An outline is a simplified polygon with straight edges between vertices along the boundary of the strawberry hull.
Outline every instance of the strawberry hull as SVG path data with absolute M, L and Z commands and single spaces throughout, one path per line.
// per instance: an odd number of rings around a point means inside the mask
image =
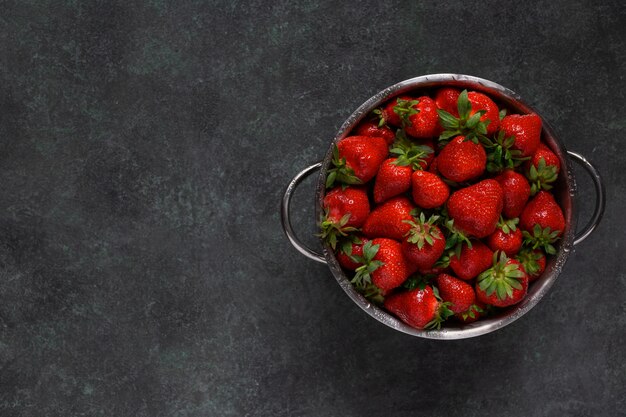
M 433 339 L 462 339 L 486 334 L 503 327 L 518 319 L 535 306 L 545 295 L 558 277 L 573 247 L 575 237 L 580 241 L 588 236 L 600 220 L 604 205 L 604 193 L 599 178 L 595 184 L 598 203 L 591 222 L 579 234 L 575 236 L 576 223 L 574 200 L 575 188 L 570 159 L 564 146 L 552 132 L 548 124 L 542 120 L 542 141 L 559 160 L 561 172 L 550 190 L 563 213 L 564 227 L 559 240 L 555 243 L 556 253 L 547 260 L 543 274 L 529 285 L 526 296 L 518 303 L 475 321 L 447 320 L 441 329 L 421 329 L 408 325 L 405 321 L 384 309 L 382 305 L 367 299 L 351 285 L 349 274 L 340 267 L 332 250 L 325 246 L 323 260 L 313 251 L 296 246 L 300 251 L 312 259 L 325 262 L 342 288 L 354 302 L 368 314 L 382 323 L 396 330 L 415 336 Z M 326 192 L 325 182 L 332 157 L 334 144 L 354 133 L 355 127 L 365 120 L 374 110 L 379 109 L 400 96 L 409 97 L 435 96 L 436 92 L 444 88 L 475 91 L 490 97 L 499 109 L 506 109 L 508 113 L 523 114 L 540 113 L 521 101 L 515 93 L 491 81 L 459 74 L 436 74 L 414 78 L 401 82 L 382 91 L 365 102 L 341 126 L 322 163 L 317 190 L 317 217 L 321 212 L 321 204 Z M 578 162 L 589 164 L 590 168 L 586 167 L 589 172 L 597 172 L 593 166 L 576 154 L 568 153 Z M 493 233 L 491 220 L 479 234 L 483 237 Z M 473 184 L 452 184 L 455 191 Z M 495 177 L 486 175 L 470 181 L 474 182 Z M 386 296 L 407 291 L 401 287 Z M 501 202 L 496 201 L 496 211 L 502 211 Z

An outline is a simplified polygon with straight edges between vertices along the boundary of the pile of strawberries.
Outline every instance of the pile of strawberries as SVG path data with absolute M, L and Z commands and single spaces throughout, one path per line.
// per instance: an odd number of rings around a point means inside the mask
M 542 141 L 542 121 L 537 114 L 509 114 L 484 93 L 445 87 L 424 95 L 402 95 L 383 104 L 334 147 L 332 165 L 327 171 L 326 192 L 323 202 L 324 213 L 320 222 L 321 236 L 332 249 L 358 291 L 409 325 L 419 329 L 440 328 L 444 321 L 453 320 L 469 323 L 518 303 L 526 296 L 529 284 L 540 277 L 546 265 L 546 257 L 557 253 L 554 245 L 565 229 L 564 214 L 550 191 L 560 172 L 560 160 Z

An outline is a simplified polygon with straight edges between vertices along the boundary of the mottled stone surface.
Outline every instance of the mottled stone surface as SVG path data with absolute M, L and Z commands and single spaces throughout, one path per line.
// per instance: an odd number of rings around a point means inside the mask
M 439 2 L 233 1 L 155 2 L 2 1 L 0 23 L 0 416 L 467 416 L 623 416 L 626 408 L 626 274 L 620 264 L 624 248 L 625 159 L 622 155 L 625 131 L 626 13 L 621 1 Z M 518 92 L 548 120 L 568 147 L 585 155 L 603 170 L 608 199 L 604 223 L 576 251 L 549 295 L 529 315 L 496 333 L 464 341 L 440 342 L 417 339 L 393 331 L 365 315 L 342 292 L 325 266 L 306 260 L 292 248 L 282 234 L 277 204 L 287 183 L 300 169 L 320 159 L 341 122 L 362 102 L 387 85 L 419 74 L 454 71 L 492 79 Z M 294 222 L 302 236 L 313 232 L 313 181 L 307 181 L 295 195 Z M 578 169 L 582 222 L 592 210 L 591 184 Z

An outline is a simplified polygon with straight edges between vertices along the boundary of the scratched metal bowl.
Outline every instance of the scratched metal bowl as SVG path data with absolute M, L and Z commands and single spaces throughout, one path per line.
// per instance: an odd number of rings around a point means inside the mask
M 472 76 L 457 74 L 432 74 L 406 80 L 386 88 L 373 96 L 356 109 L 343 124 L 331 142 L 323 160 L 300 171 L 288 185 L 283 197 L 281 211 L 283 228 L 289 240 L 298 251 L 310 259 L 327 264 L 332 274 L 345 293 L 365 312 L 383 324 L 410 335 L 432 339 L 462 339 L 487 334 L 510 324 L 528 312 L 545 296 L 560 274 L 574 246 L 588 237 L 601 220 L 605 203 L 604 185 L 596 168 L 581 155 L 567 150 L 563 142 L 556 136 L 546 120 L 542 118 L 543 124 L 542 139 L 561 160 L 561 172 L 553 190 L 556 199 L 564 213 L 566 227 L 556 247 L 558 252 L 548 259 L 545 271 L 539 279 L 530 285 L 527 296 L 518 304 L 503 310 L 500 314 L 488 317 L 469 324 L 463 324 L 450 320 L 439 330 L 420 330 L 407 325 L 388 312 L 367 300 L 352 285 L 349 278 L 340 266 L 331 248 L 323 243 L 323 255 L 302 244 L 295 234 L 289 215 L 289 207 L 293 191 L 305 177 L 319 169 L 315 200 L 315 215 L 318 220 L 323 210 L 322 203 L 326 192 L 325 183 L 327 171 L 331 165 L 333 145 L 351 134 L 354 128 L 375 109 L 392 98 L 404 94 L 418 96 L 431 93 L 440 87 L 452 87 L 477 91 L 487 94 L 502 108 L 507 108 L 513 113 L 540 113 L 525 103 L 518 94 L 494 82 Z M 576 183 L 572 167 L 572 160 L 580 164 L 592 178 L 595 190 L 596 205 L 590 220 L 582 230 L 576 232 L 577 214 L 575 201 Z

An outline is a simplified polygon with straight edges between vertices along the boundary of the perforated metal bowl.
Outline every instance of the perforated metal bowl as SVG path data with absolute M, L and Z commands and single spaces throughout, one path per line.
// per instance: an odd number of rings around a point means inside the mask
M 354 127 L 384 102 L 402 94 L 411 93 L 419 96 L 445 86 L 484 92 L 498 103 L 516 113 L 540 113 L 524 103 L 518 94 L 494 82 L 472 76 L 457 74 L 432 74 L 405 80 L 382 90 L 357 108 L 343 124 L 332 141 L 323 160 L 300 171 L 289 183 L 283 196 L 281 207 L 282 226 L 289 241 L 302 254 L 312 260 L 326 264 L 341 287 L 354 302 L 369 315 L 389 327 L 411 335 L 433 339 L 462 339 L 486 334 L 508 325 L 522 316 L 535 306 L 545 295 L 558 277 L 573 247 L 589 236 L 600 222 L 605 206 L 605 190 L 598 170 L 587 160 L 577 153 L 568 151 L 543 118 L 543 140 L 559 158 L 561 163 L 561 172 L 553 190 L 556 199 L 563 210 L 566 223 L 565 231 L 558 243 L 556 255 L 550 257 L 542 277 L 531 284 L 527 295 L 522 302 L 505 310 L 500 314 L 468 324 L 449 322 L 440 330 L 419 330 L 407 325 L 386 311 L 371 303 L 356 290 L 338 263 L 333 251 L 324 244 L 323 254 L 318 253 L 300 242 L 293 229 L 289 213 L 290 202 L 294 191 L 303 179 L 319 169 L 319 175 L 316 191 L 316 222 L 322 211 L 322 202 L 326 192 L 325 183 L 327 171 L 331 163 L 333 145 L 350 134 Z M 571 164 L 572 160 L 580 164 L 593 180 L 595 195 L 595 208 L 590 220 L 580 231 L 576 232 L 576 209 L 575 205 L 576 183 Z

